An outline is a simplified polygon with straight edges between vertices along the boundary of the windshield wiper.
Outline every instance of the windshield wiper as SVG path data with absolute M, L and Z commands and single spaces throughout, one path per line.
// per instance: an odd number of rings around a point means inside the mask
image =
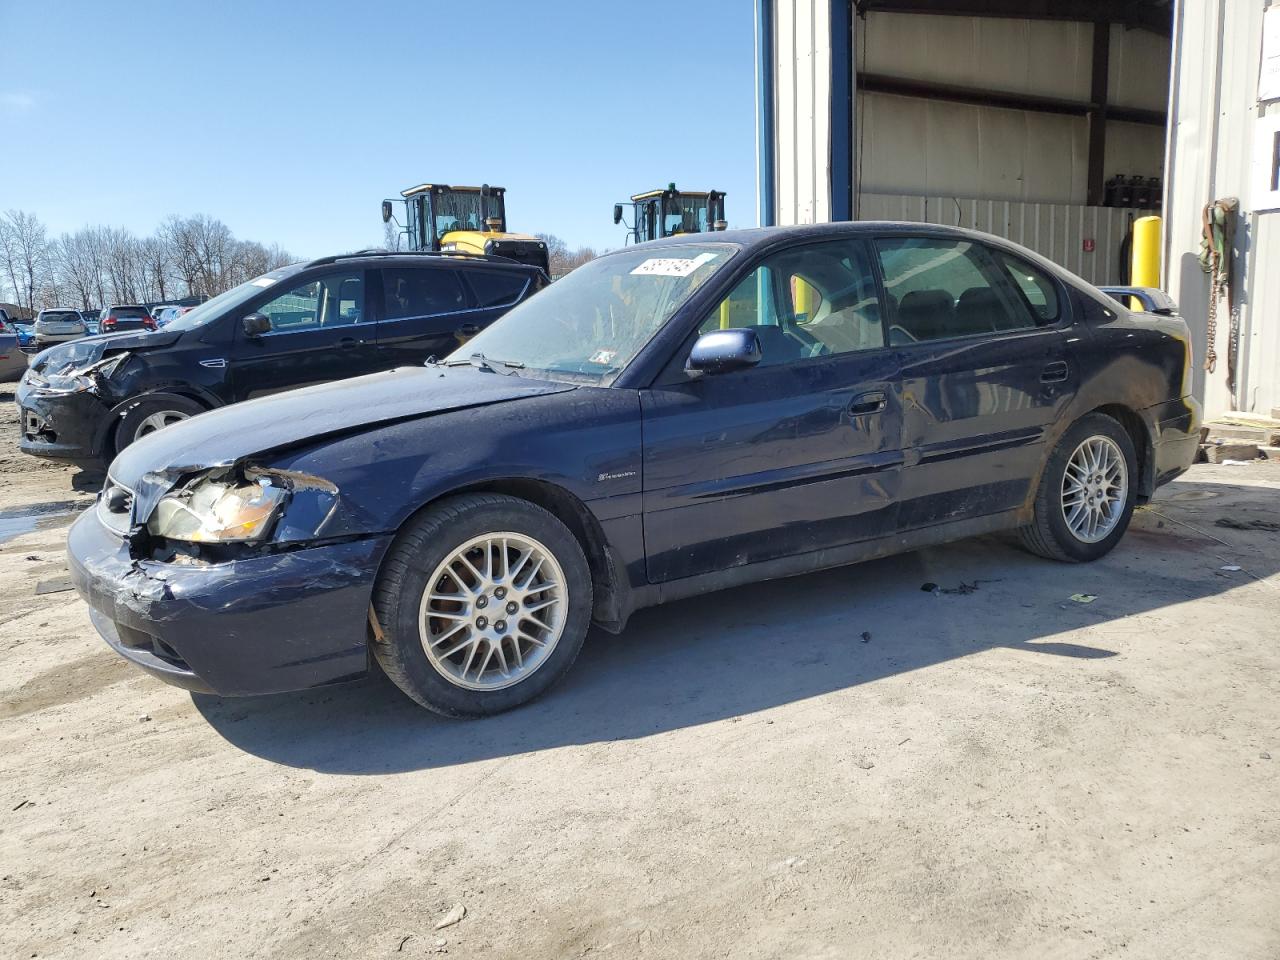
M 525 367 L 524 362 L 514 361 L 509 361 L 486 357 L 483 353 L 476 353 L 471 355 L 468 362 L 479 369 L 497 372 L 493 364 L 506 368 L 511 373 Z

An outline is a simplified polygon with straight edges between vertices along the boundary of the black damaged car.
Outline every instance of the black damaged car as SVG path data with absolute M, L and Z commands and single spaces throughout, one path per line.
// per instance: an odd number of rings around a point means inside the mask
M 233 695 L 311 687 L 361 677 L 375 662 L 410 698 L 445 715 L 472 717 L 514 707 L 548 688 L 573 663 L 591 622 L 616 633 L 638 608 L 729 586 L 810 571 L 996 530 L 1017 530 L 1029 551 L 1061 561 L 1089 561 L 1109 552 L 1125 532 L 1133 508 L 1191 465 L 1201 413 L 1191 393 L 1188 329 L 1163 300 L 1137 312 L 1023 248 L 981 233 L 924 225 L 856 223 L 693 235 L 625 248 L 594 260 L 520 306 L 440 363 L 338 382 L 228 407 L 143 438 L 117 456 L 96 507 L 77 520 L 68 537 L 72 577 L 103 637 L 118 653 L 162 679 L 190 689 Z
M 21 426 L 20 449 L 26 453 L 93 466 L 104 463 L 140 437 L 210 409 L 304 385 L 327 382 L 445 355 L 548 282 L 540 269 L 498 257 L 365 252 L 297 264 L 268 273 L 210 300 L 155 332 L 127 332 L 82 339 L 46 350 L 34 359 L 17 392 Z

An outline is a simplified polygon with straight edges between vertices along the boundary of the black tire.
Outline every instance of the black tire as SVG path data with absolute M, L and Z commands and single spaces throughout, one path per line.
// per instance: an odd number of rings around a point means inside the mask
M 1112 418 L 1102 414 L 1090 414 L 1077 421 L 1062 437 L 1047 460 L 1035 498 L 1033 521 L 1019 529 L 1022 545 L 1031 552 L 1046 558 L 1066 562 L 1086 562 L 1098 559 L 1111 551 L 1127 530 L 1136 501 L 1138 479 L 1138 464 L 1132 439 L 1122 425 Z M 1084 441 L 1095 436 L 1105 436 L 1114 442 L 1123 455 L 1128 483 L 1127 496 L 1115 528 L 1104 538 L 1095 542 L 1082 541 L 1072 532 L 1063 513 L 1062 490 L 1064 475 L 1071 456 Z
M 460 495 L 442 500 L 408 522 L 392 544 L 378 574 L 373 593 L 373 607 L 379 627 L 370 640 L 376 662 L 397 687 L 417 703 L 437 713 L 454 718 L 487 716 L 511 709 L 537 697 L 556 682 L 575 661 L 589 628 L 592 608 L 592 579 L 582 547 L 566 526 L 551 513 L 524 500 L 503 495 L 482 493 Z M 497 532 L 510 532 L 530 537 L 546 547 L 562 570 L 568 595 L 567 611 L 560 637 L 541 665 L 513 685 L 493 690 L 466 689 L 447 678 L 426 656 L 419 624 L 420 606 L 432 574 L 458 548 L 474 538 Z
M 195 416 L 205 411 L 205 407 L 196 402 L 185 397 L 171 394 L 151 394 L 141 397 L 129 405 L 121 414 L 115 429 L 115 452 L 120 452 L 138 439 L 137 426 L 156 414 L 171 413 L 187 417 Z

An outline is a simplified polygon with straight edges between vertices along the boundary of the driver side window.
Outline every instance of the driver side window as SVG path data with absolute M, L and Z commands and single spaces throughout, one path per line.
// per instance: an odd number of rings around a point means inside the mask
M 699 335 L 718 329 L 753 328 L 760 340 L 763 366 L 884 347 L 884 339 L 876 281 L 862 243 L 843 240 L 791 248 L 769 256 L 731 291 L 700 325 Z
M 270 320 L 272 333 L 293 332 L 360 323 L 363 316 L 363 275 L 360 270 L 327 275 L 298 286 L 274 298 L 257 310 Z

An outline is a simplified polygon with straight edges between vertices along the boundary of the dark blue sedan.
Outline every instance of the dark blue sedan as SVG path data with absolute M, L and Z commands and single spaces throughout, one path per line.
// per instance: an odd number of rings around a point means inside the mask
M 144 437 L 116 458 L 98 503 L 69 533 L 73 577 L 103 637 L 118 653 L 157 676 L 186 688 L 231 695 L 305 688 L 360 677 L 376 662 L 413 700 L 449 716 L 475 716 L 508 709 L 544 691 L 571 666 L 591 623 L 618 633 L 637 608 L 730 586 L 811 571 L 997 530 L 1016 530 L 1032 553 L 1066 562 L 1100 558 L 1123 536 L 1134 508 L 1193 462 L 1201 411 L 1190 393 L 1190 345 L 1186 327 L 1165 304 L 1137 312 L 1023 248 L 984 234 L 924 225 L 857 223 L 693 235 L 625 248 L 591 262 L 515 309 L 442 362 L 313 387 L 216 410 Z

